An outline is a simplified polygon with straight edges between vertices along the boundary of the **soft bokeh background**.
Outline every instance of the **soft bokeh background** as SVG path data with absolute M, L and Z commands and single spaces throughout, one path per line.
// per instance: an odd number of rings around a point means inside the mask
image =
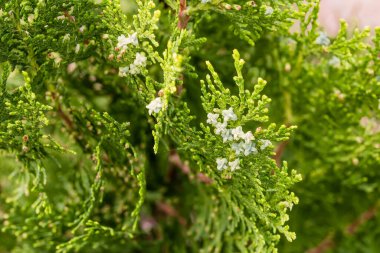
M 350 27 L 357 27 L 362 28 L 366 26 L 375 27 L 380 25 L 380 0 L 321 0 L 320 11 L 320 16 L 319 21 L 322 26 L 325 27 L 326 31 L 329 35 L 334 35 L 338 32 L 339 28 L 339 20 L 342 18 L 346 20 L 350 25 Z

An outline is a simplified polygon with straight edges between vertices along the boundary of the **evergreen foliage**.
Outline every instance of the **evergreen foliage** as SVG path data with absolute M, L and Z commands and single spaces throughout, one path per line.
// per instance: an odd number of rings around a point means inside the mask
M 380 248 L 379 231 L 380 155 L 380 30 L 350 30 L 343 20 L 337 37 L 329 37 L 317 23 L 319 1 L 283 0 L 232 1 L 210 0 L 193 1 L 177 0 L 96 1 L 86 0 L 0 0 L 0 252 L 306 252 L 377 252 Z

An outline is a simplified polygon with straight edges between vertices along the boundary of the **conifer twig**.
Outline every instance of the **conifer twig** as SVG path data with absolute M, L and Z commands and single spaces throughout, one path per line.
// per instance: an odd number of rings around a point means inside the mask
M 355 234 L 360 226 L 371 219 L 377 214 L 378 208 L 377 206 L 373 206 L 364 212 L 353 222 L 346 227 L 346 232 L 350 235 L 351 235 Z
M 59 99 L 55 92 L 51 92 L 51 96 L 54 101 L 56 101 L 57 105 L 57 112 L 58 114 L 67 126 L 69 129 L 73 129 L 74 125 L 72 120 L 70 118 L 62 109 L 62 107 L 59 101 Z
M 349 235 L 353 235 L 357 232 L 358 228 L 371 219 L 376 216 L 378 209 L 379 204 L 376 204 L 364 212 L 355 220 L 347 226 L 346 227 L 345 232 Z M 335 246 L 334 239 L 334 235 L 329 234 L 325 239 L 324 239 L 315 247 L 306 251 L 308 253 L 323 253 L 332 248 Z
M 275 153 L 276 153 L 274 157 L 274 159 L 276 162 L 277 166 L 279 166 L 280 168 L 281 163 L 281 159 L 282 155 L 285 150 L 286 145 L 287 147 L 288 141 L 286 141 L 281 143 L 277 146 Z
M 173 150 L 169 156 L 169 162 L 176 167 L 178 167 L 183 173 L 187 175 L 190 174 L 190 170 L 189 166 L 185 163 L 182 162 L 177 152 Z
M 185 226 L 186 224 L 187 223 L 185 218 L 181 216 L 173 206 L 167 203 L 162 202 L 158 202 L 156 205 L 157 209 L 166 215 L 170 217 L 176 218 L 181 225 Z
M 187 7 L 186 0 L 180 0 L 179 12 L 178 17 L 178 28 L 182 30 L 183 29 L 185 29 L 190 18 L 185 12 Z M 177 89 L 178 94 L 181 94 L 183 90 L 183 86 L 178 84 Z M 179 78 L 182 82 L 183 85 L 184 78 L 183 74 L 181 74 Z
M 181 29 L 185 29 L 190 18 L 186 13 L 186 7 L 187 9 L 186 0 L 180 0 L 179 12 L 178 17 L 178 28 Z
M 323 239 L 318 245 L 318 246 L 315 247 L 306 251 L 308 253 L 322 253 L 328 250 L 329 249 L 334 247 L 333 235 L 329 235 Z
M 181 170 L 185 175 L 189 175 L 189 179 L 190 178 L 192 178 L 190 175 L 191 174 L 191 170 L 188 164 L 183 162 L 182 161 L 176 151 L 172 151 L 169 157 L 169 162 L 173 165 Z M 206 184 L 211 184 L 213 180 L 203 173 L 199 172 L 197 175 L 197 177 L 198 181 L 199 181 Z
M 59 115 L 63 120 L 69 129 L 73 129 L 73 123 L 71 119 L 70 120 L 69 116 L 64 113 L 60 104 L 58 104 L 58 106 L 57 111 Z

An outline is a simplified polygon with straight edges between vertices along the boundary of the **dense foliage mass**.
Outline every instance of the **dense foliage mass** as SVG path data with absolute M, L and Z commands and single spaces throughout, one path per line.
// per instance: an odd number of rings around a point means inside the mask
M 0 252 L 313 252 L 376 252 L 380 247 L 380 218 L 376 215 L 379 208 L 380 178 L 380 30 L 349 31 L 343 21 L 337 37 L 328 37 L 317 23 L 318 1 L 289 0 L 233 1 L 209 0 L 193 1 L 177 0 L 96 1 L 84 0 L 0 0 Z

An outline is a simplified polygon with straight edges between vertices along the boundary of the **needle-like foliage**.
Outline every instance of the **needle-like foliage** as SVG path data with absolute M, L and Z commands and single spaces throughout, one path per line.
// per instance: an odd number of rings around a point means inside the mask
M 342 252 L 372 252 L 364 249 L 379 248 L 379 219 L 375 217 L 379 208 L 380 120 L 378 115 L 380 98 L 380 31 L 350 31 L 344 21 L 337 36 L 329 37 L 317 23 L 319 1 L 283 0 L 231 1 L 211 0 L 187 1 L 120 0 L 13 0 L 0 3 L 0 252 L 259 252 L 318 252 L 320 245 Z

